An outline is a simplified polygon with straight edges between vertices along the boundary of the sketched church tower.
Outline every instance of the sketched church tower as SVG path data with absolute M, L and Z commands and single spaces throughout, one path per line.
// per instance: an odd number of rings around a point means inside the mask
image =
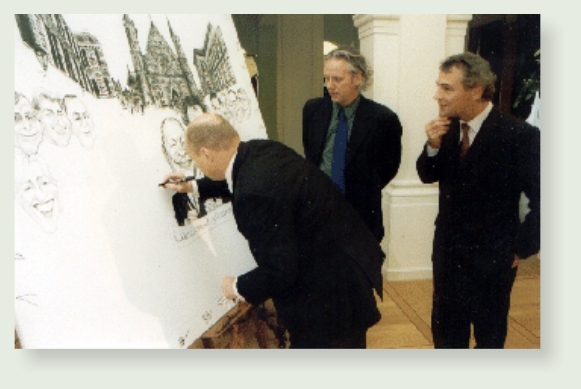
M 159 107 L 170 107 L 182 111 L 184 100 L 189 96 L 200 96 L 179 39 L 174 33 L 168 19 L 168 25 L 175 52 L 161 34 L 155 24 L 151 21 L 145 54 L 141 52 L 137 29 L 134 23 L 127 14 L 123 14 L 123 21 L 129 45 L 134 71 L 128 70 L 127 86 L 131 89 L 132 99 L 137 100 L 143 106 L 154 104 Z
M 219 26 L 215 27 L 208 23 L 203 49 L 194 49 L 194 63 L 200 77 L 203 96 L 226 90 L 235 84 L 236 80 L 230 64 L 230 60 L 227 49 L 221 30 Z
M 49 64 L 58 69 L 79 84 L 86 90 L 99 98 L 112 98 L 119 85 L 110 76 L 108 68 L 100 42 L 92 35 L 88 33 L 82 33 L 76 34 L 71 31 L 61 14 L 15 14 L 16 19 L 22 40 L 29 48 L 33 50 L 45 71 Z

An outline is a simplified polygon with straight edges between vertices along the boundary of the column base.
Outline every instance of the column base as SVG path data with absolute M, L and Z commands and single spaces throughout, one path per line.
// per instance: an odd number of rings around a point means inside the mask
M 432 267 L 431 258 L 434 229 L 434 223 L 438 210 L 438 185 L 425 185 L 419 181 L 394 181 L 384 191 L 383 201 L 384 223 L 386 230 L 386 235 L 382 243 L 382 247 L 387 256 L 382 269 L 382 274 L 387 281 L 400 281 L 432 278 Z

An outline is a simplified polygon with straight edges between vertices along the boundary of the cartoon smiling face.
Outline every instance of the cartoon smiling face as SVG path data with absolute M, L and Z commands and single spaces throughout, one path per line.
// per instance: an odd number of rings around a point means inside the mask
M 37 153 L 40 144 L 43 138 L 43 132 L 41 123 L 39 122 L 31 105 L 29 100 L 22 94 L 16 93 L 15 96 L 14 121 L 15 139 L 15 146 L 21 150 L 27 155 L 32 155 Z
M 177 119 L 171 118 L 166 118 L 162 124 L 162 149 L 168 162 L 174 171 L 178 171 L 191 172 L 193 166 L 193 162 L 185 150 L 185 130 L 181 123 Z
M 70 122 L 65 113 L 61 100 L 52 97 L 45 94 L 41 94 L 35 98 L 34 106 L 37 113 L 37 117 L 43 127 L 46 136 L 55 144 L 59 146 L 68 146 L 72 134 Z
M 70 122 L 72 131 L 77 137 L 82 145 L 86 148 L 91 148 L 93 144 L 95 137 L 94 124 L 90 114 L 82 100 L 75 96 L 65 96 L 64 100 L 64 104 L 69 122 Z
M 23 159 L 17 174 L 17 198 L 21 205 L 32 219 L 40 224 L 43 230 L 47 232 L 55 232 L 57 225 L 58 213 L 58 189 L 57 184 L 48 170 L 48 168 L 42 160 L 36 156 L 32 156 Z

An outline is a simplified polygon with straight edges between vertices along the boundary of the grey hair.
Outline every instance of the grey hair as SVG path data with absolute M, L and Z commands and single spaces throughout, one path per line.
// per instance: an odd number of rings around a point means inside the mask
M 63 108 L 63 99 L 62 99 L 57 96 L 52 92 L 43 91 L 34 95 L 32 102 L 32 106 L 34 110 L 38 112 L 39 111 L 41 110 L 40 104 L 42 101 L 46 101 L 55 102 L 62 108 Z
M 345 60 L 348 64 L 350 73 L 356 75 L 360 70 L 362 74 L 362 82 L 359 86 L 359 91 L 364 91 L 372 85 L 373 70 L 371 68 L 367 63 L 365 58 L 356 48 L 350 47 L 343 47 L 332 50 L 323 57 L 325 62 L 332 58 Z
M 478 86 L 483 86 L 482 100 L 487 101 L 491 101 L 494 96 L 497 77 L 495 73 L 491 69 L 488 61 L 478 55 L 468 52 L 453 55 L 444 60 L 440 66 L 440 70 L 447 73 L 451 71 L 452 67 L 456 67 L 463 71 L 462 83 L 466 89 L 471 89 Z

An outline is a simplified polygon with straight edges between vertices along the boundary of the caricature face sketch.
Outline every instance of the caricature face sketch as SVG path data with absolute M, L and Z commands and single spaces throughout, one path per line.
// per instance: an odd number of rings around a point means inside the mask
M 166 118 L 162 123 L 161 127 L 162 137 L 162 150 L 168 162 L 174 171 L 183 171 L 191 174 L 193 167 L 193 162 L 186 153 L 185 146 L 185 132 L 181 122 L 174 118 Z
M 70 140 L 72 133 L 70 127 L 70 122 L 67 117 L 62 104 L 61 100 L 52 97 L 45 93 L 42 93 L 34 98 L 34 107 L 37 112 L 37 116 L 43 127 L 45 135 L 55 144 L 59 146 L 67 146 Z
M 66 109 L 67 117 L 71 124 L 72 131 L 77 137 L 84 148 L 92 148 L 95 138 L 94 124 L 91 117 L 91 116 L 82 100 L 76 96 L 69 95 L 64 97 L 64 105 Z
M 15 146 L 22 150 L 27 155 L 32 155 L 37 153 L 40 144 L 43 138 L 42 126 L 36 117 L 29 100 L 25 96 L 15 92 L 15 111 L 14 115 L 15 125 Z
M 188 119 L 190 122 L 192 121 L 199 116 L 205 112 L 201 106 L 202 105 L 197 104 L 192 106 L 187 106 L 187 115 Z
M 16 197 L 21 205 L 32 219 L 40 224 L 41 228 L 47 232 L 52 232 L 56 231 L 58 215 L 58 190 L 57 185 L 44 162 L 36 156 L 31 156 L 22 160 L 16 179 Z
M 237 97 L 236 91 L 232 89 L 231 88 L 228 92 L 227 98 L 227 102 L 229 105 L 233 105 L 236 103 Z
M 214 113 L 216 113 L 221 114 L 222 112 L 223 107 L 222 106 L 222 101 L 218 95 L 214 94 L 213 93 L 210 97 L 210 103 Z
M 239 88 L 237 97 L 239 106 L 237 115 L 239 120 L 244 120 L 249 118 L 251 110 L 251 101 L 246 92 L 243 88 Z

